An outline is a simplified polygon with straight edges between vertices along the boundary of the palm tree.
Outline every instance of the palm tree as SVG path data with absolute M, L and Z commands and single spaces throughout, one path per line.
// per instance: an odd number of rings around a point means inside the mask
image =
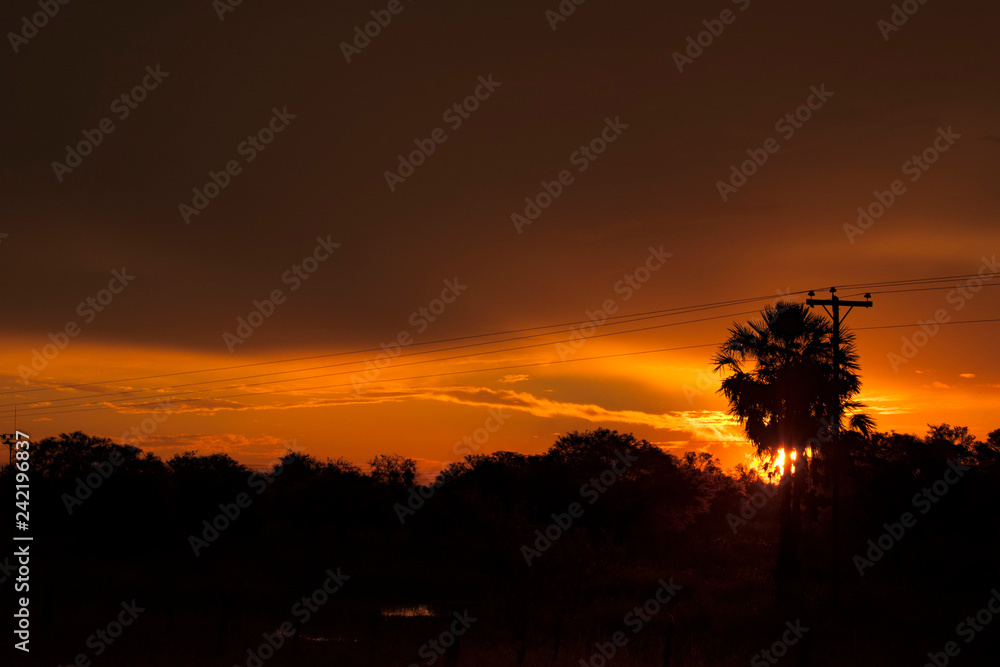
M 866 431 L 871 425 L 871 417 L 857 412 L 863 405 L 852 399 L 860 390 L 859 366 L 853 333 L 841 327 L 840 373 L 835 372 L 831 324 L 802 304 L 779 302 L 762 310 L 762 319 L 734 325 L 713 360 L 717 371 L 728 372 L 720 389 L 729 401 L 730 411 L 738 420 L 760 456 L 773 458 L 780 449 L 795 453 L 795 474 L 790 473 L 786 462 L 781 500 L 781 534 L 778 565 L 781 572 L 795 568 L 800 520 L 800 507 L 807 480 L 806 448 L 811 447 L 814 456 L 820 453 L 830 468 L 837 454 L 831 438 L 833 422 L 839 415 L 848 414 L 851 427 Z

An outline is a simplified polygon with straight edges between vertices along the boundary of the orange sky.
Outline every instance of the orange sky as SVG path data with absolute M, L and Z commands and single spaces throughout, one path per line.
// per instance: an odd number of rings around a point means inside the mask
M 468 453 L 510 450 L 528 453 L 543 452 L 560 433 L 603 426 L 634 433 L 679 454 L 692 449 L 711 451 L 729 468 L 745 459 L 750 450 L 726 411 L 725 400 L 715 394 L 719 381 L 708 362 L 713 346 L 631 356 L 626 353 L 669 347 L 701 346 L 721 340 L 733 319 L 717 316 L 753 308 L 733 307 L 595 328 L 598 334 L 711 317 L 718 319 L 624 335 L 573 339 L 565 331 L 530 339 L 435 353 L 409 347 L 368 382 L 352 387 L 375 352 L 131 382 L 103 381 L 233 365 L 233 356 L 184 353 L 174 350 L 100 346 L 73 341 L 25 386 L 7 385 L 4 403 L 57 400 L 21 409 L 17 427 L 38 438 L 73 429 L 117 438 L 137 427 L 127 440 L 164 457 L 192 448 L 201 452 L 225 451 L 250 464 L 266 464 L 290 446 L 322 458 L 344 456 L 362 464 L 375 453 L 397 452 L 417 459 L 425 473 Z M 981 355 L 982 345 L 995 335 L 997 323 L 943 326 L 918 353 L 894 370 L 888 352 L 902 352 L 901 336 L 911 338 L 918 328 L 867 330 L 857 332 L 864 371 L 864 399 L 878 420 L 878 428 L 923 433 L 928 422 L 967 425 L 981 438 L 1000 425 L 996 419 L 1000 377 L 997 358 Z M 947 291 L 876 296 L 876 308 L 851 313 L 852 326 L 876 326 L 906 322 L 903 312 L 933 313 L 937 306 L 948 308 Z M 985 288 L 952 319 L 980 319 L 996 314 L 995 299 Z M 88 386 L 34 393 L 22 389 L 43 387 L 43 378 L 66 384 L 89 382 Z M 335 364 L 329 368 L 236 380 L 225 379 Z M 330 350 L 296 350 L 295 356 L 330 355 Z M 633 304 L 644 311 L 665 305 L 648 300 Z M 413 363 L 445 357 L 476 354 L 467 358 L 428 363 Z M 6 356 L 2 363 L 22 365 L 23 354 Z M 187 392 L 164 404 L 153 402 L 174 392 Z M 533 344 L 529 349 L 490 354 L 490 351 Z M 293 383 L 295 377 L 335 374 Z M 401 378 L 436 374 L 452 375 L 406 380 Z M 13 428 L 10 408 L 2 417 Z M 242 357 L 239 363 L 253 363 L 259 359 Z M 215 381 L 176 388 L 176 384 Z M 604 355 L 626 355 L 588 361 Z M 269 383 L 243 388 L 245 383 Z
M 707 448 L 731 467 L 747 454 L 708 373 L 709 359 L 730 326 L 778 295 L 832 286 L 996 271 L 1000 90 L 995 85 L 1000 5 L 969 0 L 925 4 L 896 32 L 879 29 L 893 7 L 859 0 L 820 4 L 783 1 L 586 3 L 554 26 L 538 3 L 405 3 L 406 9 L 348 60 L 341 45 L 370 17 L 370 2 L 244 4 L 220 21 L 208 2 L 183 0 L 102 11 L 74 3 L 2 62 L 11 104 L 0 150 L 0 198 L 6 206 L 0 246 L 6 316 L 0 323 L 0 415 L 13 428 L 12 404 L 22 404 L 18 425 L 39 437 L 73 429 L 115 437 L 148 421 L 144 446 L 165 456 L 187 449 L 229 452 L 248 463 L 266 463 L 287 447 L 360 461 L 390 451 L 418 458 L 425 471 L 457 458 L 453 445 L 487 427 L 491 409 L 510 417 L 479 447 L 540 453 L 565 431 L 603 426 L 626 430 L 677 451 Z M 916 329 L 860 329 L 945 317 L 953 321 L 1000 318 L 995 279 L 967 297 L 939 291 L 875 293 L 875 308 L 850 314 L 863 363 L 864 395 L 882 428 L 924 433 L 928 421 L 967 425 L 980 438 L 999 426 L 997 322 L 945 325 L 903 365 L 890 361 Z M 567 352 L 568 333 L 438 353 L 437 357 L 536 343 L 537 347 L 407 366 L 428 356 L 397 359 L 360 392 L 341 384 L 363 369 L 364 354 L 118 383 L 119 379 L 347 352 L 407 339 L 405 355 L 492 338 L 431 345 L 432 341 L 585 320 L 609 301 L 623 315 L 758 296 L 762 301 L 609 327 L 601 332 L 715 318 L 585 341 Z M 172 393 L 167 384 L 214 381 L 177 391 L 276 380 L 281 383 L 180 396 L 170 417 L 157 423 L 145 407 L 54 413 L 109 392 Z M 22 386 L 18 369 L 64 334 L 68 344 Z M 115 126 L 67 172 L 68 154 L 108 119 Z M 662 348 L 688 349 L 571 363 L 492 369 Z M 243 380 L 225 378 L 344 362 L 359 364 Z M 715 37 L 705 32 L 724 8 L 735 16 Z M 695 36 L 708 45 L 678 68 Z M 260 324 L 234 344 L 242 317 Z M 88 387 L 29 393 L 24 390 L 79 383 Z M 347 374 L 298 382 L 294 377 L 347 370 Z M 122 117 L 122 94 L 141 99 Z M 290 393 L 226 397 L 277 389 Z

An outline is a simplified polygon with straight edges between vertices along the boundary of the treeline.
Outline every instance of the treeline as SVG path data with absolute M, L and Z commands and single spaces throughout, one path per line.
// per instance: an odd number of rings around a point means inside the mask
M 350 577 L 336 603 L 352 607 L 338 622 L 364 624 L 383 606 L 423 603 L 488 611 L 493 626 L 524 646 L 578 609 L 599 626 L 603 606 L 617 599 L 642 599 L 651 581 L 688 572 L 678 605 L 695 599 L 737 572 L 764 586 L 775 560 L 779 508 L 777 486 L 743 465 L 726 475 L 712 455 L 694 451 L 678 457 L 629 434 L 602 429 L 563 435 L 542 455 L 507 452 L 471 456 L 442 470 L 433 484 L 419 485 L 415 461 L 396 455 L 375 456 L 367 474 L 350 462 L 290 451 L 268 472 L 255 472 L 225 454 L 180 453 L 165 461 L 134 446 L 76 432 L 45 439 L 32 446 L 31 498 L 40 604 L 36 611 L 40 627 L 74 623 L 72 608 L 84 617 L 134 598 L 163 613 L 160 621 L 146 621 L 144 642 L 163 642 L 193 617 L 210 628 L 197 638 L 208 647 L 224 646 L 245 628 L 276 621 L 294 595 L 313 589 L 323 572 L 338 567 Z M 920 519 L 902 540 L 906 547 L 888 550 L 856 579 L 911 578 L 931 568 L 943 569 L 952 585 L 973 589 L 994 571 L 1000 522 L 993 508 L 1000 497 L 1000 429 L 980 442 L 964 428 L 940 425 L 923 436 L 889 433 L 848 435 L 843 482 L 842 575 L 849 579 L 857 565 L 852 558 L 908 510 Z M 803 522 L 802 567 L 825 579 L 830 500 L 820 460 L 805 463 L 810 483 L 801 498 Z M 915 498 L 931 488 L 926 517 Z M 2 473 L 9 489 L 13 470 Z
M 374 456 L 368 474 L 346 459 L 324 460 L 290 450 L 267 472 L 256 472 L 225 454 L 180 453 L 165 461 L 137 447 L 78 432 L 47 438 L 32 446 L 32 505 L 37 524 L 53 535 L 133 549 L 148 545 L 196 558 L 211 552 L 223 555 L 252 547 L 253 539 L 291 545 L 301 541 L 350 557 L 406 549 L 406 561 L 419 562 L 419 569 L 442 566 L 453 574 L 481 558 L 494 564 L 527 565 L 524 544 L 539 552 L 546 541 L 573 543 L 573 548 L 554 549 L 536 561 L 554 562 L 623 549 L 633 558 L 658 557 L 687 540 L 708 540 L 736 532 L 746 524 L 749 502 L 773 498 L 775 482 L 742 465 L 725 475 L 715 458 L 701 451 L 678 457 L 629 434 L 602 429 L 563 435 L 542 455 L 526 455 L 505 451 L 470 456 L 443 469 L 432 484 L 419 484 L 416 461 L 395 454 Z M 942 478 L 952 462 L 976 469 L 975 476 L 996 476 L 1000 462 L 1000 429 L 979 442 L 965 427 L 932 426 L 924 437 L 899 433 L 847 434 L 846 498 L 876 521 L 880 512 L 911 504 L 912 494 Z M 830 501 L 821 459 L 805 464 L 811 482 L 801 500 L 804 514 L 819 522 Z M 435 549 L 434 563 L 422 563 L 417 556 L 425 549 Z

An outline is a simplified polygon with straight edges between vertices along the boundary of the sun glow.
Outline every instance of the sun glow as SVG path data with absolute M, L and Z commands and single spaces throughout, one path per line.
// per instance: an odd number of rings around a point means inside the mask
M 779 479 L 784 476 L 786 469 L 786 461 L 790 467 L 789 473 L 794 474 L 796 469 L 795 463 L 797 459 L 797 451 L 791 448 L 787 454 L 784 447 L 783 447 L 778 449 L 774 459 L 772 468 Z M 803 454 L 804 458 L 807 462 L 811 458 L 813 453 L 811 447 L 805 447 Z

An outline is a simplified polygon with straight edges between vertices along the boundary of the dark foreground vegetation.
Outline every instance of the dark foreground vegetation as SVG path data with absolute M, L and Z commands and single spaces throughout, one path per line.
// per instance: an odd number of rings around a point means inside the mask
M 690 453 L 680 459 L 631 436 L 606 430 L 564 435 L 542 456 L 502 452 L 471 457 L 443 472 L 435 486 L 416 486 L 415 463 L 397 456 L 377 456 L 368 475 L 346 461 L 322 461 L 290 451 L 269 474 L 255 473 L 225 455 L 182 454 L 165 462 L 141 449 L 76 432 L 38 442 L 32 449 L 31 664 L 60 665 L 346 665 L 925 665 L 933 656 L 960 665 L 994 664 L 1000 642 L 1000 622 L 959 626 L 985 607 L 1000 583 L 1000 430 L 979 443 L 964 429 L 939 426 L 923 437 L 892 433 L 850 438 L 842 476 L 838 589 L 831 565 L 830 493 L 822 482 L 820 460 L 801 468 L 798 538 L 792 566 L 776 570 L 782 490 L 743 468 L 725 475 L 709 455 Z M 12 598 L 17 559 L 1 560 L 5 607 Z M 12 470 L 6 468 L 2 488 L 12 489 Z M 130 624 L 115 638 L 121 614 Z M 10 546 L 10 526 L 5 521 L 3 543 Z M 956 657 L 943 652 L 955 641 Z

